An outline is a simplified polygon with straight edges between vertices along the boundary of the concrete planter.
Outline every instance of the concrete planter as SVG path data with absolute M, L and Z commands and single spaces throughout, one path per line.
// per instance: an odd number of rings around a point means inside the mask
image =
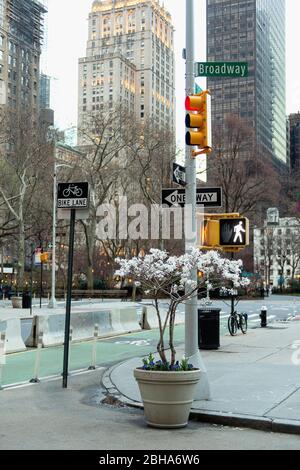
M 21 309 L 22 307 L 22 298 L 20 297 L 12 297 L 11 299 L 13 308 L 16 308 Z
M 188 422 L 191 407 L 193 402 L 197 384 L 199 382 L 201 371 L 197 370 L 182 372 L 168 372 L 146 371 L 142 369 L 134 369 L 134 376 L 138 383 L 144 406 L 146 421 L 149 426 L 159 428 L 182 428 L 186 426 Z

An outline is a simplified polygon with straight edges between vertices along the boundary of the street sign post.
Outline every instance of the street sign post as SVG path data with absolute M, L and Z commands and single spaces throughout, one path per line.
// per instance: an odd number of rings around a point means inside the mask
M 186 172 L 185 167 L 182 166 L 176 163 L 173 163 L 173 182 L 180 185 L 181 186 L 185 186 L 186 184 Z
M 196 206 L 213 207 L 222 207 L 222 188 L 197 188 L 196 201 Z M 162 204 L 171 207 L 185 207 L 186 201 L 186 189 L 176 189 L 162 189 Z
M 235 78 L 242 77 L 240 78 L 248 77 L 248 62 L 199 62 L 195 64 L 195 73 L 196 77 L 221 77 L 225 78 L 228 77 Z
M 71 212 L 70 225 L 69 244 L 68 267 L 67 292 L 65 329 L 63 367 L 63 388 L 67 388 L 68 384 L 69 354 L 70 331 L 71 319 L 72 282 L 73 276 L 74 241 L 75 235 L 76 210 L 87 210 L 89 206 L 89 186 L 87 182 L 79 183 L 59 183 L 57 193 L 57 208 Z

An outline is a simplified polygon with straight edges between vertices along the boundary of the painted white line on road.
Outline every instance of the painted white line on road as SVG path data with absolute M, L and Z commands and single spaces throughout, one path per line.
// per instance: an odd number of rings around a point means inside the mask
M 291 309 L 288 307 L 269 307 L 273 310 L 275 310 L 286 311 Z

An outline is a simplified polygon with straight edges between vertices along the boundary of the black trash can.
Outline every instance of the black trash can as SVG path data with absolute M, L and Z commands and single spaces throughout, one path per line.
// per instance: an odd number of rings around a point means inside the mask
M 198 341 L 199 349 L 211 350 L 220 348 L 220 315 L 221 309 L 215 308 L 202 308 L 198 310 Z
M 30 309 L 31 307 L 31 293 L 29 292 L 24 292 L 22 296 L 22 308 L 25 309 Z

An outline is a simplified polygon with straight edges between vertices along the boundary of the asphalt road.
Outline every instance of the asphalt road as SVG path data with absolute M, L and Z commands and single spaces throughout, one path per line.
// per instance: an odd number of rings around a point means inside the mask
M 113 364 L 132 357 L 147 355 L 156 350 L 157 336 L 157 330 L 145 331 L 106 340 L 99 340 L 97 344 L 97 365 L 102 366 Z M 248 328 L 255 328 L 260 327 L 260 321 L 259 314 L 263 305 L 267 306 L 269 322 L 286 321 L 296 315 L 300 315 L 300 297 L 282 297 L 272 296 L 271 298 L 248 301 L 241 301 L 238 306 L 238 311 L 248 313 Z M 3 371 L 3 386 L 22 382 L 26 382 L 32 378 L 36 356 L 36 350 L 29 350 L 26 352 L 7 356 L 6 364 Z M 57 347 L 42 350 L 41 355 L 40 378 L 61 374 L 63 347 Z M 70 366 L 71 370 L 85 369 L 91 365 L 92 351 L 92 342 L 71 344 L 71 353 Z M 220 335 L 228 334 L 227 327 L 227 321 L 230 310 L 230 302 L 214 301 L 212 306 L 221 308 L 221 326 Z M 25 340 L 30 333 L 32 319 L 22 319 L 22 335 Z M 184 324 L 176 327 L 176 342 L 181 345 L 184 341 Z M 179 308 L 184 311 L 184 305 Z

